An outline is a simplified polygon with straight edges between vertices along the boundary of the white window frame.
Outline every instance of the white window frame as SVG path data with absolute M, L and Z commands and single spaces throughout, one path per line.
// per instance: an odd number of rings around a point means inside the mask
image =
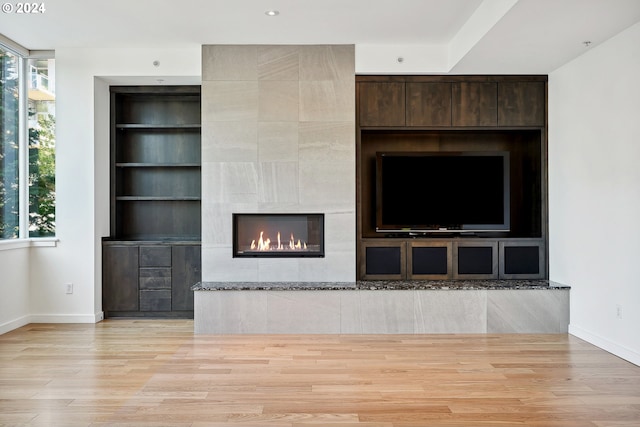
M 17 239 L 0 239 L 0 251 L 5 250 L 29 247 L 41 247 L 56 246 L 59 238 L 55 237 L 33 238 L 29 237 L 29 195 L 28 176 L 29 170 L 28 147 L 28 82 L 27 63 L 29 59 L 47 59 L 55 57 L 54 52 L 46 50 L 37 50 L 31 51 L 0 34 L 0 46 L 18 57 L 19 89 L 19 123 L 18 127 L 19 151 L 19 172 L 18 176 L 19 194 L 19 230 Z

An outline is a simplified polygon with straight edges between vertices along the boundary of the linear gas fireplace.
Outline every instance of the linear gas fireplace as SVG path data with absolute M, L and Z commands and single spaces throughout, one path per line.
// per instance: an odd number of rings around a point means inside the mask
M 324 257 L 324 214 L 291 214 L 235 213 L 233 217 L 233 257 Z

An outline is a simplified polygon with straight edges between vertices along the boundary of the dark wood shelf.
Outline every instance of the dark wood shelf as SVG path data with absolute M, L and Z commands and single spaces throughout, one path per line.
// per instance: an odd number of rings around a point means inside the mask
M 117 196 L 116 199 L 118 201 L 200 201 L 202 197 L 180 196 L 121 196 Z
M 143 130 L 153 130 L 176 129 L 201 129 L 201 124 L 162 124 L 133 123 L 129 124 L 115 124 L 116 129 L 129 129 L 134 130 L 138 129 Z
M 145 163 L 124 162 L 120 163 L 116 163 L 115 166 L 125 168 L 129 167 L 144 168 L 200 168 L 202 164 L 198 163 Z

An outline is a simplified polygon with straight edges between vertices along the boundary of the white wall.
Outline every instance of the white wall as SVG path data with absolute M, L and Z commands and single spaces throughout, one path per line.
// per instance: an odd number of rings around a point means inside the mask
M 200 46 L 186 49 L 56 49 L 57 137 L 57 169 L 56 182 L 57 204 L 56 233 L 59 240 L 57 247 L 33 249 L 29 262 L 31 289 L 30 320 L 36 322 L 92 322 L 101 318 L 101 264 L 100 241 L 109 231 L 108 209 L 109 203 L 109 147 L 108 125 L 109 121 L 109 84 L 157 84 L 156 79 L 163 79 L 165 84 L 200 83 Z M 65 294 L 65 283 L 74 283 L 74 294 Z M 161 62 L 159 67 L 152 65 L 155 60 Z M 4 263 L 4 252 L 0 259 Z
M 640 257 L 640 104 L 640 24 L 636 24 L 622 33 L 555 71 L 549 75 L 549 141 L 550 275 L 552 279 L 572 286 L 570 332 L 575 335 L 635 363 L 640 365 L 640 277 L 638 268 Z M 622 308 L 622 319 L 617 316 L 617 306 Z
M 0 333 L 1 334 L 11 330 L 29 323 L 29 273 L 28 269 L 29 253 L 29 248 L 11 249 L 7 249 L 1 248 L 0 253 Z

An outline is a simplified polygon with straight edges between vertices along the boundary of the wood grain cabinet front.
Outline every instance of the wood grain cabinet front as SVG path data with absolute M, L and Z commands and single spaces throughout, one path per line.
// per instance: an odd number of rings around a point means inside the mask
M 139 259 L 137 246 L 126 246 L 110 245 L 103 247 L 103 309 L 105 313 L 114 312 L 137 312 L 139 308 L 138 294 L 139 290 L 138 285 L 138 281 Z
M 546 82 L 498 82 L 498 126 L 545 126 L 546 104 Z
M 103 243 L 103 307 L 106 317 L 193 317 L 193 293 L 190 287 L 201 280 L 201 248 L 199 243 L 142 243 L 128 242 L 120 244 L 111 241 Z
M 359 95 L 359 126 L 405 126 L 405 84 L 402 82 L 365 82 L 358 85 Z
M 497 126 L 497 82 L 455 82 L 452 87 L 452 122 L 454 126 L 466 126 L 493 127 Z
M 418 82 L 414 83 L 406 83 L 406 126 L 451 126 L 452 122 L 452 84 L 449 82 Z

